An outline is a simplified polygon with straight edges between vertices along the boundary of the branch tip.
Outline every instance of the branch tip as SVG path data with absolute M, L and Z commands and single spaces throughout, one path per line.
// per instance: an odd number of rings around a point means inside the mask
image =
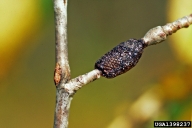
M 148 45 L 152 45 L 160 43 L 166 39 L 167 37 L 168 36 L 174 33 L 178 30 L 182 28 L 186 28 L 190 26 L 192 23 L 192 14 L 189 15 L 184 17 L 183 17 L 171 23 L 169 23 L 163 26 L 158 26 L 149 30 L 145 35 L 143 38 L 144 42 Z

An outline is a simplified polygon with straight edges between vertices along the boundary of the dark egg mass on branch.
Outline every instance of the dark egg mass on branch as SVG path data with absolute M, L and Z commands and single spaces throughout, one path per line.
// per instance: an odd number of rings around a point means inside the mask
M 95 64 L 95 69 L 98 69 L 101 73 L 101 75 L 107 78 L 113 78 L 126 72 L 135 66 L 138 62 L 142 54 L 144 48 L 148 46 L 158 44 L 164 41 L 167 37 L 168 36 L 174 33 L 178 30 L 182 28 L 186 28 L 190 26 L 192 23 L 192 14 L 189 15 L 181 18 L 171 23 L 169 23 L 163 26 L 158 26 L 151 29 L 147 32 L 143 38 L 138 40 L 134 39 L 130 39 L 127 41 L 121 43 L 108 52 L 99 59 Z
M 97 69 L 101 71 L 103 76 L 107 78 L 113 78 L 126 72 L 135 66 L 138 62 L 143 52 L 143 49 L 147 46 L 142 39 L 138 40 L 134 39 L 130 39 L 126 41 L 121 43 L 108 52 L 104 55 L 98 60 L 96 61 L 95 65 L 95 69 Z

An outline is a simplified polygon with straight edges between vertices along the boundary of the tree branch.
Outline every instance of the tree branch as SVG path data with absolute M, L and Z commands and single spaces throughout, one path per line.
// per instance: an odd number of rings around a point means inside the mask
M 54 128 L 67 128 L 68 126 L 68 121 L 69 111 L 70 105 L 72 98 L 68 92 L 63 89 L 60 88 L 60 86 L 63 86 L 70 78 L 70 69 L 68 61 L 68 57 L 67 38 L 67 0 L 53 0 L 54 2 L 55 23 L 55 29 L 56 43 L 55 41 L 56 49 L 56 66 L 54 76 L 54 80 L 57 88 L 56 93 L 56 104 L 54 120 Z
M 184 17 L 183 17 L 171 23 L 169 23 L 163 26 L 158 26 L 149 30 L 145 35 L 143 39 L 146 44 L 148 45 L 152 45 L 160 43 L 166 39 L 168 35 L 172 35 L 171 34 L 176 32 L 178 30 L 182 28 L 186 28 L 190 26 L 192 23 L 192 14 L 189 15 Z
M 142 39 L 143 39 L 145 43 L 147 46 L 157 44 L 165 40 L 168 35 L 170 35 L 180 29 L 183 28 L 189 27 L 192 23 L 192 14 L 191 14 L 187 16 L 186 16 L 175 21 L 171 23 L 169 23 L 163 26 L 158 26 L 149 30 Z M 61 86 L 61 88 L 63 88 L 71 94 L 73 95 L 75 92 L 83 86 L 99 78 L 103 74 L 98 70 L 96 69 L 84 75 L 81 75 L 69 81 L 64 85 Z
M 83 75 L 81 75 L 71 80 L 63 86 L 61 87 L 63 88 L 68 92 L 73 95 L 75 92 L 85 85 L 99 78 L 100 78 L 101 74 L 102 73 L 98 70 L 96 69 L 92 71 L 90 71 L 90 72 Z
M 94 70 L 90 72 L 70 80 L 70 69 L 68 59 L 67 37 L 67 5 L 68 1 L 66 0 L 53 0 L 54 2 L 55 22 L 56 50 L 56 65 L 54 75 L 54 80 L 56 87 L 56 104 L 55 111 L 54 124 L 54 128 L 67 128 L 68 126 L 68 120 L 70 104 L 72 99 L 72 97 L 75 93 L 75 92 L 85 85 L 99 78 L 104 73 L 98 69 L 94 69 Z M 168 24 L 164 26 L 160 26 L 153 28 L 146 33 L 144 37 L 140 40 L 139 39 L 140 43 L 144 42 L 144 48 L 147 46 L 154 44 L 157 44 L 165 40 L 168 35 L 170 35 L 180 29 L 184 27 L 187 27 L 192 24 L 192 14 L 190 14 L 190 15 L 177 20 L 177 21 Z M 112 67 L 106 67 L 107 69 Z
M 54 0 L 54 4 L 55 20 L 55 29 L 56 43 L 55 41 L 56 47 L 56 64 L 60 66 L 61 70 L 61 81 L 58 82 L 65 83 L 70 79 L 70 69 L 68 59 L 68 55 L 67 38 L 67 0 Z

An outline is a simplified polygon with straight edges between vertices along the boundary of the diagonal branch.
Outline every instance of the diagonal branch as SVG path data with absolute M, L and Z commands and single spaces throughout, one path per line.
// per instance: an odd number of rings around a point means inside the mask
M 79 75 L 81 76 L 75 78 L 71 80 L 63 86 L 62 87 L 71 94 L 75 93 L 75 92 L 85 85 L 99 78 L 100 78 L 101 74 L 102 73 L 98 70 L 97 69 L 93 70 L 83 75 Z
M 147 46 L 160 43 L 166 39 L 168 35 L 170 35 L 178 30 L 182 28 L 186 28 L 190 26 L 192 23 L 192 14 L 186 16 L 175 21 L 171 23 L 169 23 L 163 26 L 158 26 L 149 30 L 142 39 Z M 96 70 L 96 69 L 84 75 L 81 75 L 69 81 L 64 85 L 60 87 L 63 88 L 71 94 L 73 95 L 75 92 L 83 86 L 99 78 L 102 74 L 103 73 L 98 71 L 100 70 Z
M 163 26 L 158 26 L 149 30 L 145 35 L 143 39 L 146 44 L 148 45 L 152 45 L 160 43 L 166 39 L 168 35 L 172 35 L 171 34 L 176 32 L 178 30 L 182 28 L 186 28 L 190 26 L 192 23 L 192 14 L 189 15 L 184 17 L 183 17 L 171 23 L 169 23 Z

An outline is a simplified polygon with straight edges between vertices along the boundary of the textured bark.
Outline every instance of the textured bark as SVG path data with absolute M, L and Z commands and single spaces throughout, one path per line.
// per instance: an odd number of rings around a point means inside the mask
M 71 100 L 70 94 L 66 91 L 63 89 L 59 87 L 63 85 L 70 79 L 70 69 L 68 59 L 67 37 L 67 0 L 54 0 L 54 4 L 55 20 L 55 36 L 56 56 L 56 66 L 54 75 L 54 79 L 56 86 L 56 104 L 54 122 L 54 128 L 67 128 L 68 126 L 68 121 L 69 111 Z
M 190 26 L 192 23 L 192 14 L 189 15 L 184 17 L 183 17 L 171 23 L 169 23 L 163 26 L 158 26 L 149 30 L 145 35 L 143 38 L 144 42 L 148 45 L 152 45 L 160 43 L 166 39 L 168 35 L 170 35 L 174 33 L 178 30 L 182 28 L 186 28 Z
M 83 75 L 81 75 L 71 80 L 63 86 L 64 89 L 72 95 L 78 90 L 85 85 L 99 78 L 100 78 L 101 74 L 102 73 L 98 70 L 96 69 L 94 70 L 89 72 Z
M 72 98 L 68 92 L 64 92 L 66 91 L 62 89 L 58 89 L 56 95 L 56 104 L 55 115 L 54 128 L 66 128 L 68 127 L 68 123 L 69 111 L 70 105 Z

